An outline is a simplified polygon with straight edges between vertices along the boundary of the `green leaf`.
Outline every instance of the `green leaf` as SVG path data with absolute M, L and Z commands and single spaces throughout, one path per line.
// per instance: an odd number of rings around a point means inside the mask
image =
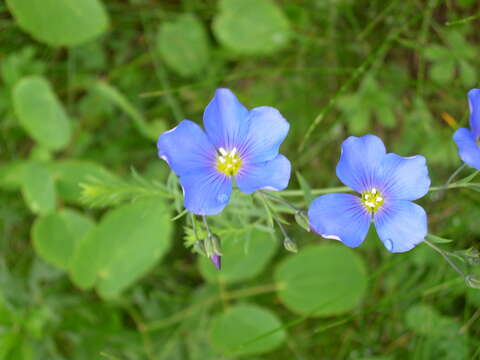
M 39 214 L 45 214 L 53 210 L 56 206 L 56 192 L 54 180 L 52 175 L 47 168 L 42 165 L 35 163 L 29 163 L 23 168 L 22 191 L 25 202 L 32 212 Z
M 219 41 L 225 46 L 239 53 L 246 54 L 263 54 L 272 53 L 282 48 L 288 43 L 290 36 L 290 26 L 288 20 L 279 8 L 271 0 L 222 0 L 220 3 L 220 12 L 214 20 L 213 27 L 214 33 Z
M 229 308 L 223 313 L 215 317 L 212 322 L 210 332 L 211 341 L 213 345 L 218 351 L 232 353 L 236 355 L 248 355 L 266 353 L 276 348 L 284 342 L 286 337 L 285 331 L 281 328 L 282 324 L 275 314 L 269 310 L 256 305 L 242 304 Z
M 28 163 L 24 160 L 16 160 L 18 161 L 13 161 L 0 165 L 0 188 L 11 191 L 18 190 L 21 186 L 23 178 L 23 172 L 25 167 Z
M 102 219 L 99 225 L 87 234 L 82 240 L 76 251 L 70 267 L 70 274 L 73 281 L 82 288 L 88 288 L 95 285 L 99 294 L 104 298 L 111 298 L 116 297 L 125 289 L 151 269 L 161 258 L 170 247 L 172 225 L 170 221 L 170 212 L 165 204 L 157 199 L 149 199 L 122 206 L 107 213 Z
M 265 268 L 275 253 L 277 246 L 276 242 L 270 234 L 256 230 L 243 234 L 235 239 L 222 240 L 222 268 L 220 272 L 214 267 L 209 259 L 203 256 L 199 257 L 199 268 L 202 275 L 205 279 L 211 282 L 216 282 L 220 281 L 228 283 L 241 282 L 258 276 Z M 244 246 L 248 240 L 248 250 Z
M 114 182 L 119 179 L 102 166 L 94 162 L 79 160 L 66 160 L 53 163 L 51 168 L 57 182 L 57 188 L 58 192 L 64 201 L 75 204 L 84 204 L 81 200 L 82 190 L 80 184 L 94 181 L 109 182 Z
M 297 255 L 288 258 L 276 268 L 275 277 L 279 287 L 278 293 L 281 300 L 287 307 L 296 312 L 313 316 L 326 316 L 335 315 L 347 312 L 355 308 L 364 296 L 367 285 L 366 268 L 361 258 L 352 250 L 342 245 L 329 244 L 320 246 L 313 246 L 302 249 Z
M 7 5 L 21 28 L 27 32 L 37 40 L 53 46 L 70 46 L 79 44 L 90 40 L 96 37 L 105 31 L 109 21 L 108 16 L 102 4 L 99 0 L 14 0 L 7 0 Z
M 13 92 L 13 101 L 14 109 L 20 123 L 30 136 L 40 144 L 51 150 L 59 150 L 65 147 L 69 143 L 71 132 L 70 120 L 64 110 L 48 82 L 45 78 L 38 76 L 31 76 L 21 79 L 15 86 Z
M 432 79 L 440 84 L 444 84 L 449 83 L 453 80 L 455 69 L 455 63 L 453 58 L 449 58 L 433 64 L 430 70 L 430 75 Z
M 119 90 L 105 82 L 98 82 L 95 88 L 97 92 L 118 107 L 128 115 L 139 132 L 145 137 L 156 142 L 160 133 L 162 133 L 165 129 L 165 123 L 160 122 L 149 124 L 143 116 Z
M 475 85 L 477 81 L 477 73 L 476 68 L 469 64 L 469 63 L 465 61 L 461 61 L 459 62 L 460 68 L 460 77 L 462 84 L 466 87 L 471 87 Z
M 458 323 L 453 319 L 443 316 L 430 306 L 419 304 L 421 305 L 414 305 L 408 309 L 405 319 L 408 327 L 419 334 L 429 337 L 443 337 L 455 334 L 460 329 Z
M 446 47 L 440 45 L 434 44 L 433 45 L 427 46 L 424 51 L 425 56 L 428 60 L 433 61 L 442 61 L 451 57 L 451 55 L 450 50 Z
M 305 200 L 306 204 L 310 204 L 314 197 L 313 196 L 311 190 L 311 188 L 307 181 L 301 174 L 299 171 L 296 171 L 296 175 L 301 189 L 304 195 Z
M 32 236 L 34 247 L 38 255 L 42 257 L 48 263 L 61 269 L 67 269 L 73 256 L 76 245 L 83 237 L 86 233 L 92 229 L 94 225 L 93 221 L 87 217 L 73 210 L 65 209 L 58 212 L 55 212 L 39 218 L 35 222 L 32 228 Z
M 181 14 L 174 22 L 165 22 L 160 26 L 157 38 L 157 44 L 159 52 L 167 65 L 173 70 L 183 76 L 189 76 L 198 74 L 204 69 L 207 64 L 209 56 L 209 50 L 208 37 L 205 29 L 201 21 L 195 16 L 191 14 Z

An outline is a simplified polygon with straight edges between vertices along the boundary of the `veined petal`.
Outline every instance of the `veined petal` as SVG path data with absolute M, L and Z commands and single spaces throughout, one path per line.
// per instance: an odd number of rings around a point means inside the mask
M 289 123 L 283 117 L 278 110 L 272 107 L 263 106 L 252 109 L 248 114 L 248 132 L 244 141 L 239 147 L 239 152 L 242 158 L 251 163 L 263 162 L 274 159 L 278 154 L 280 145 L 284 140 L 288 133 L 289 129 Z
M 232 183 L 231 178 L 220 173 L 213 168 L 203 168 L 180 177 L 180 182 L 184 192 L 184 204 L 186 209 L 191 212 L 198 215 L 215 215 L 222 211 L 229 201 L 232 189 Z
M 216 151 L 214 147 L 208 140 L 206 135 L 198 125 L 188 120 L 184 120 L 176 127 L 160 135 L 157 143 L 158 153 L 159 157 L 166 161 L 175 173 L 179 176 L 183 175 L 201 168 L 210 167 L 214 166 L 215 162 Z
M 360 193 L 377 186 L 376 171 L 386 153 L 385 147 L 382 141 L 379 137 L 372 135 L 366 135 L 361 137 L 357 137 L 351 136 L 344 141 L 342 145 L 342 150 L 340 160 L 336 168 L 337 177 L 347 186 L 355 190 Z
M 476 139 L 480 137 L 480 89 L 471 89 L 468 93 L 468 99 L 470 110 L 470 126 L 473 134 Z
M 223 148 L 229 151 L 244 141 L 248 130 L 248 120 L 247 122 L 248 111 L 238 100 L 231 90 L 222 88 L 216 90 L 214 97 L 205 109 L 203 120 L 205 129 L 209 139 L 218 148 Z
M 428 169 L 426 165 L 426 159 L 422 156 L 403 157 L 393 153 L 389 153 L 383 159 L 378 169 L 377 173 L 382 193 L 390 199 L 413 200 L 419 199 L 427 193 L 431 182 L 428 173 Z
M 339 240 L 349 247 L 357 247 L 364 241 L 372 220 L 371 215 L 361 203 L 359 198 L 351 194 L 335 193 L 321 196 L 316 198 L 309 207 L 308 214 L 310 225 L 315 232 L 326 238 Z
M 473 133 L 469 130 L 465 128 L 460 128 L 454 133 L 453 138 L 457 146 L 459 153 L 460 158 L 468 165 L 480 171 L 480 148 L 476 141 Z
M 247 164 L 240 170 L 235 179 L 240 190 L 245 193 L 249 194 L 259 189 L 265 189 L 279 191 L 284 189 L 288 186 L 291 170 L 291 166 L 289 161 L 284 155 L 278 155 L 272 160 L 263 163 Z
M 380 210 L 374 214 L 374 221 L 377 232 L 386 249 L 391 252 L 405 252 L 410 250 L 423 240 L 427 234 L 427 215 L 422 207 L 412 202 L 403 200 L 396 200 L 384 204 Z

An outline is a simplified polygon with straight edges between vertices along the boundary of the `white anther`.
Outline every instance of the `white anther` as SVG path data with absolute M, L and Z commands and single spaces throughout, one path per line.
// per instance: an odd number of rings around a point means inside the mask
M 224 157 L 222 156 L 221 155 L 218 159 L 221 163 L 225 163 L 226 161 Z
M 231 150 L 230 155 L 231 156 L 233 157 L 235 154 L 237 150 L 236 148 L 233 148 L 233 150 Z
M 381 196 L 377 196 L 375 200 L 378 202 L 384 201 L 383 200 L 383 198 Z
M 375 206 L 376 205 L 371 202 L 367 202 L 369 201 L 365 202 L 365 205 L 369 207 L 374 208 Z
M 234 163 L 238 162 L 238 159 L 234 158 L 235 159 L 232 159 L 233 164 Z
M 228 154 L 226 150 L 222 147 L 221 148 L 220 146 L 219 151 L 223 156 L 226 156 Z
M 232 166 L 233 165 L 229 163 L 227 166 L 227 168 L 231 168 Z
M 375 195 L 377 193 L 377 189 L 376 188 L 372 188 L 371 193 Z
M 370 197 L 369 194 L 365 194 L 365 198 L 366 200 Z

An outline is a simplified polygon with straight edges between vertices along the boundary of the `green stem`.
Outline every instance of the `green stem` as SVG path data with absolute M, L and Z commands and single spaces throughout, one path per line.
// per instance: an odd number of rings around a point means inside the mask
M 461 188 L 476 187 L 480 187 L 480 183 L 454 183 L 452 184 L 448 184 L 447 186 L 443 185 L 439 186 L 434 186 L 429 188 L 429 192 L 433 192 L 438 191 L 450 189 Z M 316 189 L 311 189 L 312 195 L 319 195 L 333 193 L 353 192 L 355 191 L 347 187 L 334 187 L 330 188 L 326 188 Z M 278 193 L 279 196 L 288 197 L 299 197 L 304 195 L 304 191 L 300 190 L 286 190 Z
M 465 279 L 467 275 L 449 258 L 446 252 L 429 241 L 425 238 L 424 241 L 425 243 L 441 255 L 452 268 L 459 274 Z

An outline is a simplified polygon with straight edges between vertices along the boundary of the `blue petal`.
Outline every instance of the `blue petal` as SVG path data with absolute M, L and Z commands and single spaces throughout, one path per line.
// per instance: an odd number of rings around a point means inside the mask
M 378 186 L 376 176 L 376 170 L 383 159 L 386 153 L 385 147 L 382 141 L 379 137 L 372 135 L 366 135 L 362 137 L 350 137 L 345 140 L 342 145 L 342 150 L 340 160 L 337 166 L 336 171 L 337 176 L 344 184 L 360 193 L 364 191 Z
M 468 92 L 468 99 L 470 110 L 470 126 L 475 138 L 479 139 L 480 135 L 480 89 L 473 89 Z
M 259 189 L 265 189 L 279 191 L 284 189 L 288 186 L 291 170 L 291 166 L 289 161 L 284 155 L 279 155 L 274 159 L 263 163 L 247 164 L 240 171 L 235 178 L 237 185 L 242 192 L 249 194 Z
M 216 152 L 215 148 L 208 140 L 206 135 L 198 125 L 188 120 L 184 120 L 176 127 L 163 133 L 159 138 L 157 143 L 158 153 L 159 157 L 166 161 L 175 173 L 180 176 L 202 168 L 215 166 Z
M 241 158 L 250 163 L 264 162 L 275 158 L 278 154 L 280 145 L 284 140 L 288 133 L 289 129 L 289 123 L 283 117 L 278 110 L 272 107 L 264 106 L 252 109 L 248 115 L 248 122 L 249 126 L 247 135 L 244 141 L 238 148 Z
M 228 89 L 217 89 L 214 97 L 207 106 L 204 113 L 204 126 L 209 139 L 218 148 L 223 148 L 229 151 L 236 147 L 245 139 L 248 129 L 248 120 L 247 122 L 248 111 L 238 100 L 234 94 Z
M 465 128 L 460 128 L 454 133 L 453 138 L 457 146 L 459 153 L 461 159 L 467 164 L 475 169 L 480 170 L 480 148 L 477 144 L 473 133 L 469 130 Z
M 357 247 L 364 241 L 372 220 L 371 215 L 364 207 L 361 203 L 359 198 L 351 194 L 335 193 L 321 196 L 316 198 L 309 207 L 308 214 L 310 224 L 314 231 L 326 238 L 339 240 L 350 247 Z
M 374 221 L 377 232 L 386 249 L 391 252 L 405 252 L 410 250 L 419 243 L 422 242 L 427 234 L 427 215 L 422 207 L 412 202 L 403 200 L 397 200 L 385 204 L 374 216 Z
M 232 182 L 230 178 L 218 172 L 213 168 L 204 168 L 180 177 L 180 182 L 184 192 L 184 204 L 186 209 L 191 212 L 198 215 L 214 215 L 220 213 L 229 201 L 232 189 Z
M 384 158 L 380 165 L 377 174 L 380 185 L 380 189 L 385 197 L 390 199 L 411 200 L 415 200 L 421 198 L 428 192 L 431 182 L 428 173 L 428 169 L 426 165 L 426 159 L 422 156 L 403 157 L 393 153 L 389 153 Z

